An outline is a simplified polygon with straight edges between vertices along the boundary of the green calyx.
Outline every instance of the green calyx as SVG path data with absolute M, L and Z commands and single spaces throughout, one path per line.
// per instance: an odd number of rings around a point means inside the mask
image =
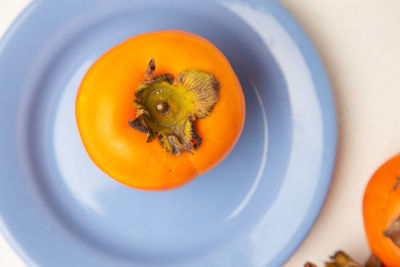
M 194 127 L 194 121 L 207 117 L 211 112 L 218 99 L 220 86 L 213 74 L 206 72 L 192 69 L 179 73 L 175 79 L 171 74 L 165 74 L 154 77 L 155 66 L 155 62 L 153 58 L 149 64 L 144 77 L 144 81 L 136 88 L 134 104 L 137 111 L 137 115 L 135 120 L 129 121 L 129 125 L 133 128 L 143 133 L 147 134 L 147 142 L 152 142 L 157 136 L 161 146 L 169 153 L 175 155 L 182 154 L 183 151 L 193 154 L 191 150 L 198 150 L 201 144 L 202 139 L 196 134 Z

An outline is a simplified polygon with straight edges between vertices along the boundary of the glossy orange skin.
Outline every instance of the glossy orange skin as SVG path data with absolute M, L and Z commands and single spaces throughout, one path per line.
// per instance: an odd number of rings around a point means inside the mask
M 137 189 L 161 191 L 175 188 L 185 184 L 219 164 L 230 152 L 239 138 L 244 125 L 245 115 L 245 105 L 243 93 L 239 81 L 228 61 L 220 51 L 206 39 L 190 33 L 179 31 L 161 31 L 136 36 L 113 48 L 100 58 L 89 70 L 81 83 L 76 100 L 76 118 L 81 138 L 87 152 L 96 165 L 111 177 L 124 184 Z M 212 73 L 220 83 L 220 98 L 208 117 L 195 122 L 196 131 L 203 141 L 199 150 L 192 155 L 186 153 L 176 156 L 168 154 L 159 144 L 157 139 L 150 143 L 146 143 L 146 135 L 133 129 L 128 125 L 128 121 L 135 118 L 135 109 L 132 104 L 136 87 L 141 83 L 148 64 L 153 57 L 156 63 L 155 75 L 169 73 L 175 75 L 189 69 L 197 69 Z
M 374 254 L 380 259 L 385 266 L 396 267 L 400 267 L 400 249 L 388 238 L 383 236 L 384 231 L 389 227 L 396 218 L 400 216 L 400 184 L 396 189 L 395 187 L 399 180 L 397 177 L 400 177 L 400 154 L 399 154 L 389 160 L 380 167 L 371 178 L 365 191 L 363 203 L 363 212 L 365 229 L 368 242 L 372 252 Z

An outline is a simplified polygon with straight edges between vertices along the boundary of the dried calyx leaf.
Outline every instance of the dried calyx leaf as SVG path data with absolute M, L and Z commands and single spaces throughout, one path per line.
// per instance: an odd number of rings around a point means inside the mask
M 330 256 L 331 260 L 330 262 L 326 262 L 326 267 L 361 267 L 362 265 L 356 262 L 349 256 L 344 252 L 343 251 L 339 251 L 335 253 L 334 256 Z
M 386 237 L 390 238 L 394 243 L 394 244 L 400 248 L 400 215 L 386 230 L 383 234 Z
M 360 264 L 355 261 L 348 255 L 344 252 L 343 251 L 339 251 L 334 254 L 334 255 L 330 257 L 330 261 L 325 263 L 325 267 L 361 267 L 364 266 Z M 382 265 L 380 261 L 373 255 L 371 255 L 365 264 L 365 267 L 381 267 Z M 308 267 L 317 267 L 315 264 L 308 262 L 303 266 Z
M 372 254 L 368 259 L 366 263 L 365 262 L 365 267 L 382 267 L 382 263 L 380 261 L 376 256 Z
M 171 74 L 165 74 L 154 77 L 155 66 L 155 62 L 153 58 L 149 64 L 144 76 L 144 81 L 136 88 L 134 104 L 137 111 L 137 115 L 135 120 L 128 122 L 131 127 L 148 135 L 147 142 L 152 142 L 157 136 L 161 146 L 169 153 L 174 155 L 178 155 L 185 151 L 192 154 L 192 149 L 196 150 L 200 147 L 202 139 L 196 133 L 194 127 L 194 121 L 207 117 L 211 112 L 218 99 L 220 86 L 213 74 L 206 72 L 192 69 L 179 73 L 175 79 Z

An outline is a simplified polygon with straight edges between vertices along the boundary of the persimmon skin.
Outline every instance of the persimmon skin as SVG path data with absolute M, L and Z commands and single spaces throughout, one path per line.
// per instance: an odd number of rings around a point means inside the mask
M 384 266 L 396 267 L 400 266 L 400 249 L 388 238 L 383 235 L 385 231 L 396 219 L 400 214 L 400 188 L 399 184 L 400 170 L 400 153 L 383 164 L 374 174 L 370 180 L 364 193 L 363 206 L 363 212 L 365 231 L 370 248 L 373 254 L 377 256 Z
M 79 131 L 83 144 L 89 156 L 98 167 L 111 177 L 130 187 L 145 190 L 160 191 L 172 189 L 184 185 L 218 165 L 231 151 L 239 138 L 244 125 L 245 115 L 245 103 L 242 88 L 230 64 L 223 54 L 212 44 L 202 37 L 182 31 L 169 30 L 138 35 L 113 48 L 96 61 L 86 74 L 79 88 L 76 100 L 76 118 Z M 199 149 L 193 154 L 171 155 L 164 151 L 157 140 L 146 144 L 146 135 L 131 128 L 127 123 L 137 115 L 133 104 L 135 88 L 141 83 L 148 63 L 153 57 L 157 63 L 155 75 L 169 73 L 175 76 L 180 72 L 190 69 L 197 69 L 212 73 L 220 83 L 219 99 L 209 116 L 195 122 L 196 131 L 203 140 Z

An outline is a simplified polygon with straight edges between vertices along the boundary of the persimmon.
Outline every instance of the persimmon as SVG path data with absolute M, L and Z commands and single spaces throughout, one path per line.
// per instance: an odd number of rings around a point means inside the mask
M 158 191 L 172 189 L 183 185 L 216 166 L 229 154 L 239 138 L 244 125 L 245 115 L 245 104 L 241 85 L 229 62 L 218 48 L 206 39 L 188 32 L 170 30 L 144 34 L 133 37 L 111 49 L 98 59 L 87 72 L 79 88 L 76 100 L 76 119 L 82 142 L 89 156 L 98 167 L 111 177 L 124 184 L 137 189 Z
M 364 223 L 367 239 L 371 250 L 385 266 L 396 267 L 400 266 L 400 219 L 399 221 L 400 212 L 400 153 L 385 163 L 374 173 L 367 186 L 364 194 L 363 205 L 363 211 Z

